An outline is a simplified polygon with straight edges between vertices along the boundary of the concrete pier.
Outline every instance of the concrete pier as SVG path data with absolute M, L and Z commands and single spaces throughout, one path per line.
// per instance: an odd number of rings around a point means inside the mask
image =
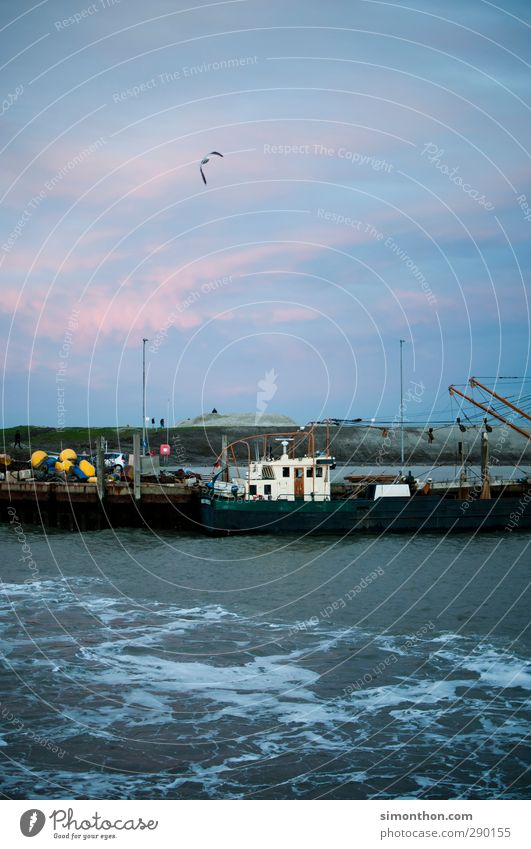
M 8 508 L 14 509 L 20 521 L 69 530 L 97 530 L 109 527 L 139 527 L 144 526 L 182 530 L 198 528 L 199 487 L 178 483 L 142 483 L 140 487 L 140 497 L 136 499 L 133 484 L 122 482 L 106 483 L 104 494 L 100 494 L 95 484 L 26 481 L 0 483 L 0 516 L 2 521 L 10 521 L 12 514 L 8 513 Z

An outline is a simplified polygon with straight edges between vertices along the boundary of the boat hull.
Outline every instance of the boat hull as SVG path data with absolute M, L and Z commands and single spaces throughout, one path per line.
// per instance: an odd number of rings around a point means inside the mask
M 375 500 L 357 499 L 324 502 L 218 500 L 203 498 L 201 502 L 201 522 L 207 532 L 222 534 L 245 533 L 361 533 L 365 534 L 396 533 L 434 533 L 523 530 L 531 528 L 531 499 L 507 497 L 496 499 L 466 500 L 425 497 L 401 498 L 388 497 Z

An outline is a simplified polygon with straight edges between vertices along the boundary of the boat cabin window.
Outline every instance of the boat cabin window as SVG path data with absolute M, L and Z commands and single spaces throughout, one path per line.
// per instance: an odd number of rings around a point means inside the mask
M 263 465 L 262 470 L 262 478 L 264 479 L 268 479 L 272 480 L 275 479 L 274 471 L 272 466 L 267 465 Z
M 323 468 L 318 466 L 315 471 L 316 471 L 316 477 L 323 477 Z
M 296 468 L 295 471 L 295 476 L 298 480 L 299 479 L 303 477 L 303 471 L 305 471 L 301 468 Z
M 282 475 L 285 479 L 286 478 L 290 477 L 290 467 L 283 467 L 282 470 Z
M 251 484 L 249 487 L 249 494 L 252 495 L 256 495 L 257 491 L 257 488 L 255 484 Z
M 306 469 L 306 477 L 308 478 L 312 478 L 313 476 L 313 468 L 311 467 Z
M 264 495 L 267 496 L 271 495 L 271 484 L 265 484 L 264 487 Z

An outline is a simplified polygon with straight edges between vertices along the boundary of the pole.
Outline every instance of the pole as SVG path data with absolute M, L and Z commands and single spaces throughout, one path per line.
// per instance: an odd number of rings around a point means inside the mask
M 166 444 L 169 445 L 169 422 L 170 402 L 170 398 L 167 398 L 167 404 L 166 427 Z M 164 465 L 168 465 L 170 461 L 170 458 L 167 454 L 164 460 Z
M 221 454 L 221 461 L 222 469 L 221 480 L 225 481 L 229 481 L 228 458 L 228 440 L 227 435 L 223 434 L 221 438 L 222 445 Z
M 459 440 L 458 444 L 457 457 L 460 468 L 459 479 L 459 498 L 462 500 L 466 499 L 468 493 L 466 468 L 464 454 L 463 442 Z
M 142 393 L 142 438 L 143 436 L 142 452 L 145 456 L 147 443 L 146 434 L 146 419 L 145 410 L 146 402 L 145 379 L 145 345 L 148 340 L 149 339 L 143 338 L 143 370 Z
M 140 447 L 140 434 L 136 431 L 133 435 L 133 455 L 134 459 L 133 478 L 133 488 L 135 501 L 140 501 L 141 495 L 141 470 Z
M 404 427 L 403 404 L 403 345 L 406 340 L 400 339 L 400 425 L 401 437 L 400 441 L 401 455 L 401 465 L 404 466 Z
M 104 437 L 101 435 L 97 445 L 97 489 L 100 502 L 105 498 L 105 475 L 104 452 L 105 445 L 104 444 Z
M 480 495 L 480 499 L 486 500 L 491 498 L 490 485 L 489 460 L 489 451 L 488 432 L 482 432 L 481 455 L 481 474 L 482 486 Z

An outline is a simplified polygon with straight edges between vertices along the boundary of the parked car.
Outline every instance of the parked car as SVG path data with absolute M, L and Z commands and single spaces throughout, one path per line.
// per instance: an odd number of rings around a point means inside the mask
M 104 452 L 104 465 L 106 469 L 110 469 L 114 471 L 123 471 L 128 464 L 128 456 L 121 452 Z

